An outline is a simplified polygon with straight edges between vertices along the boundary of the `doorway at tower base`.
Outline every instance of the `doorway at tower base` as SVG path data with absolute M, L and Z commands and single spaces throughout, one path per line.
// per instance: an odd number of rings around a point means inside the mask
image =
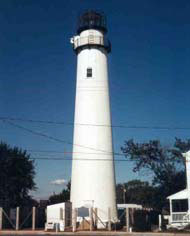
M 111 229 L 111 225 L 120 222 L 116 219 L 113 220 L 111 214 L 111 208 L 108 208 L 106 214 L 104 213 L 105 214 L 105 218 L 101 218 L 101 210 L 97 208 L 83 206 L 83 207 L 73 209 L 73 213 L 72 217 L 73 221 L 73 225 L 77 230 L 84 230 L 103 229 L 109 229 L 109 226 Z M 76 224 L 75 227 L 74 224 L 75 224 Z

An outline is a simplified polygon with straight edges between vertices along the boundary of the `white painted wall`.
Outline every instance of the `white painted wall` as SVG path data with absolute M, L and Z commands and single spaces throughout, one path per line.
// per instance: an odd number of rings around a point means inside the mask
M 46 230 L 50 229 L 54 229 L 56 228 L 56 224 L 60 225 L 58 226 L 61 231 L 64 231 L 66 226 L 70 226 L 71 224 L 71 214 L 72 206 L 70 202 L 65 202 L 63 203 L 55 204 L 47 206 L 46 221 L 45 228 Z
M 185 158 L 186 162 L 186 180 L 187 184 L 186 188 L 190 191 L 190 151 L 187 152 L 182 154 Z
M 112 131 L 111 126 L 111 120 L 109 94 L 108 74 L 107 63 L 107 52 L 102 48 L 85 48 L 77 54 L 77 83 L 76 88 L 74 137 L 72 172 L 71 185 L 71 201 L 74 208 L 85 206 L 90 207 L 90 206 L 98 208 L 98 215 L 102 221 L 108 221 L 108 208 L 111 208 L 111 217 L 112 221 L 117 219 L 115 186 L 115 173 L 113 159 Z M 79 37 L 85 37 L 92 33 L 98 36 L 103 36 L 101 32 L 96 30 L 86 30 L 81 33 Z M 86 78 L 87 67 L 92 68 L 92 78 Z M 80 124 L 92 124 L 90 125 L 78 125 Z M 102 124 L 107 126 L 97 126 Z

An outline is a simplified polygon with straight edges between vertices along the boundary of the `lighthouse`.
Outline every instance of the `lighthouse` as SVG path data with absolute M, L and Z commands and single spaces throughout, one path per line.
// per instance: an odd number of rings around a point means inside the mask
M 103 222 L 108 222 L 110 219 L 113 223 L 117 220 L 115 181 L 115 175 L 112 136 L 111 115 L 110 108 L 109 83 L 108 78 L 108 55 L 111 51 L 111 45 L 106 36 L 107 32 L 106 19 L 104 14 L 94 11 L 86 11 L 78 18 L 77 35 L 70 39 L 77 58 L 76 95 L 75 100 L 74 132 L 73 137 L 72 175 L 71 178 L 71 200 L 73 208 L 79 208 L 84 207 L 97 209 L 98 218 Z

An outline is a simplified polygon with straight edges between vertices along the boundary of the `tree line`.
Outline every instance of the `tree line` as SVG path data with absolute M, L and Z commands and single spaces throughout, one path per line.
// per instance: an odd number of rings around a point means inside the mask
M 181 153 L 190 150 L 190 139 L 183 140 L 176 138 L 173 146 L 168 147 L 161 144 L 159 140 L 151 140 L 147 142 L 139 143 L 131 139 L 124 142 L 121 150 L 127 160 L 134 161 L 133 171 L 149 177 L 148 181 L 134 180 L 117 184 L 116 189 L 117 203 L 131 203 L 140 204 L 146 207 L 161 211 L 168 210 L 168 202 L 166 198 L 170 195 L 183 189 L 186 187 L 185 166 L 185 160 Z M 2 142 L 0 144 L 0 206 L 15 207 L 19 205 L 26 206 L 35 204 L 35 202 L 29 194 L 31 190 L 36 190 L 36 184 L 34 180 L 35 174 L 35 161 L 31 159 L 28 153 L 16 147 L 11 147 L 7 144 Z M 49 197 L 49 203 L 53 204 L 66 201 L 69 201 L 70 197 L 70 181 L 60 194 L 55 194 Z

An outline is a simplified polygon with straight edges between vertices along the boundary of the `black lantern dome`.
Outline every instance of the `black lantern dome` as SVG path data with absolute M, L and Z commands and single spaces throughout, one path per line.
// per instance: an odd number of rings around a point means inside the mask
M 80 15 L 78 22 L 77 32 L 79 35 L 82 31 L 90 29 L 95 29 L 103 31 L 105 33 L 107 32 L 106 23 L 106 18 L 104 14 L 102 13 L 97 12 L 92 10 L 89 10 Z

